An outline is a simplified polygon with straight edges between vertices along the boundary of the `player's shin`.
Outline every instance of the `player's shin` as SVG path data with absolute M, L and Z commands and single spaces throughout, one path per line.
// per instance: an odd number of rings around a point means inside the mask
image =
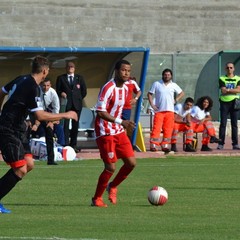
M 1 178 L 0 179 L 0 200 L 6 195 L 14 188 L 18 181 L 22 180 L 21 179 L 20 177 L 16 175 L 13 169 L 11 169 Z

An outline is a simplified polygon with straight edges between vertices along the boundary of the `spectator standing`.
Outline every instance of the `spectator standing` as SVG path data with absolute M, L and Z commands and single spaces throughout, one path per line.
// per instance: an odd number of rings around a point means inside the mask
M 171 144 L 171 151 L 177 152 L 177 146 L 176 148 L 177 138 L 177 134 L 180 132 L 184 132 L 186 135 L 185 146 L 185 151 L 188 152 L 195 152 L 196 150 L 192 147 L 193 135 L 193 131 L 191 123 L 191 108 L 193 107 L 194 101 L 191 97 L 188 97 L 183 104 L 176 104 L 174 108 L 174 127 L 172 135 Z
M 226 65 L 226 75 L 220 77 L 219 82 L 219 87 L 221 92 L 219 100 L 220 102 L 220 118 L 219 137 L 221 140 L 217 148 L 218 149 L 220 150 L 224 148 L 227 122 L 228 115 L 230 115 L 231 125 L 231 132 L 232 146 L 233 150 L 240 150 L 240 148 L 238 144 L 238 110 L 234 109 L 234 105 L 236 97 L 237 98 L 239 98 L 238 94 L 240 93 L 240 77 L 234 74 L 235 68 L 233 63 L 229 61 Z
M 87 94 L 87 88 L 83 76 L 79 75 L 80 74 L 75 74 L 75 66 L 74 62 L 70 62 L 72 61 L 66 63 L 66 73 L 57 77 L 56 84 L 56 90 L 58 95 L 60 99 L 62 98 L 67 100 L 65 111 L 67 111 L 71 110 L 76 112 L 79 120 L 82 108 L 83 100 Z M 69 126 L 69 120 L 64 120 L 64 129 L 65 141 L 65 145 L 70 145 L 77 152 L 81 151 L 80 150 L 80 149 L 77 145 L 77 138 L 78 134 L 79 122 L 74 120 L 72 120 L 72 127 L 70 131 Z
M 184 92 L 182 90 L 177 84 L 172 81 L 172 71 L 169 69 L 165 69 L 162 73 L 162 80 L 157 81 L 153 83 L 148 93 L 148 98 L 149 102 L 155 113 L 153 121 L 153 128 L 150 137 L 150 151 L 157 151 L 157 146 L 161 145 L 162 151 L 166 152 L 166 153 L 170 151 L 171 138 L 174 125 L 174 105 L 184 96 Z M 161 129 L 163 132 L 163 138 L 160 143 L 160 137 Z M 155 95 L 155 105 L 153 99 L 153 95 Z M 174 100 L 174 94 L 176 94 L 176 98 Z
M 108 198 L 113 204 L 117 204 L 117 186 L 123 181 L 124 181 L 134 168 L 136 164 L 136 160 L 134 154 L 131 143 L 124 130 L 126 129 L 131 132 L 135 129 L 135 123 L 130 120 L 125 120 L 121 119 L 122 115 L 122 110 L 126 100 L 128 92 L 128 89 L 125 83 L 129 78 L 131 70 L 131 66 L 129 62 L 125 60 L 121 60 L 115 64 L 115 77 L 105 84 L 100 91 L 96 107 L 97 116 L 95 122 L 96 141 L 100 152 L 100 155 L 104 163 L 104 171 L 100 174 L 94 197 L 92 199 L 92 206 L 101 207 L 107 207 L 102 198 L 103 194 L 107 187 L 108 194 Z M 114 173 L 116 168 L 116 161 L 121 158 L 124 163 L 112 181 L 108 184 L 110 179 Z
M 211 108 L 212 110 L 213 103 L 212 99 L 208 96 L 204 96 L 200 98 L 197 101 L 196 105 L 192 108 L 191 112 L 192 122 L 193 131 L 197 133 L 202 131 L 202 144 L 201 151 L 212 151 L 212 149 L 208 147 L 208 143 L 219 143 L 220 141 L 217 137 L 216 139 L 216 134 L 214 126 L 212 122 L 211 123 L 212 118 L 210 114 Z
M 2 104 L 4 98 L 7 93 L 9 97 L 3 107 L 0 118 L 0 148 L 4 160 L 11 168 L 5 175 L 0 178 L 0 200 L 10 192 L 15 186 L 27 173 L 33 169 L 34 165 L 33 158 L 25 155 L 24 143 L 18 136 L 16 126 L 17 125 L 21 127 L 25 125 L 25 132 L 27 129 L 25 123 L 25 121 L 29 113 L 29 110 L 34 113 L 36 118 L 40 121 L 56 121 L 65 118 L 77 120 L 77 115 L 74 111 L 58 114 L 54 114 L 43 111 L 42 104 L 39 95 L 39 84 L 45 79 L 49 72 L 49 61 L 45 58 L 41 56 L 38 56 L 33 59 L 31 74 L 22 76 L 19 77 L 4 86 L 0 91 L 0 103 Z M 7 209 L 0 203 L 0 213 L 10 213 L 11 211 Z

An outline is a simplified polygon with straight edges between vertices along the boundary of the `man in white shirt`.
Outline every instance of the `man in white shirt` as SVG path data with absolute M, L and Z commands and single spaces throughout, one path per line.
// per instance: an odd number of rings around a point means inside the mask
M 36 120 L 33 126 L 32 127 L 32 131 L 33 135 L 40 137 L 45 136 L 46 140 L 48 159 L 48 165 L 57 165 L 57 164 L 54 160 L 54 133 L 56 134 L 58 143 L 63 146 L 65 145 L 64 132 L 63 127 L 60 123 L 59 121 L 51 122 L 40 122 Z M 58 96 L 55 90 L 51 87 L 51 83 L 49 79 L 45 79 L 41 86 L 41 91 L 40 96 L 42 100 L 43 108 L 45 111 L 53 113 L 59 113 L 60 105 Z
M 170 146 L 173 128 L 174 126 L 174 104 L 180 100 L 184 95 L 184 93 L 180 87 L 176 83 L 172 82 L 172 71 L 169 69 L 165 69 L 162 73 L 162 80 L 157 81 L 153 83 L 148 93 L 148 98 L 149 102 L 155 113 L 153 123 L 153 127 L 150 138 L 150 151 L 157 151 L 157 146 L 161 146 L 162 150 L 166 153 L 170 151 Z M 163 138 L 160 143 L 160 137 L 161 129 L 163 132 Z M 153 101 L 154 96 L 155 94 L 155 104 Z M 174 94 L 176 94 L 175 100 L 174 98 Z
M 177 146 L 176 148 L 177 138 L 178 132 L 183 132 L 186 134 L 185 147 L 185 151 L 188 152 L 195 152 L 196 150 L 192 147 L 193 135 L 193 129 L 191 125 L 191 117 L 190 112 L 191 114 L 191 109 L 194 103 L 194 100 L 190 97 L 188 97 L 183 104 L 176 104 L 174 108 L 174 121 L 175 121 L 172 135 L 171 144 L 171 151 L 177 152 Z
M 216 137 L 216 132 L 214 126 L 212 122 L 212 118 L 210 114 L 213 104 L 213 100 L 208 96 L 203 96 L 198 99 L 195 106 L 191 109 L 191 115 L 192 125 L 194 132 L 199 133 L 197 132 L 202 132 L 202 146 L 201 151 L 212 151 L 212 149 L 208 147 L 208 143 L 218 143 L 222 141 Z

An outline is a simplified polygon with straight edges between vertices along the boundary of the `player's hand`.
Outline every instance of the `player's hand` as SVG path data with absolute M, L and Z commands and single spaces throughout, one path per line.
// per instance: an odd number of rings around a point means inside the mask
M 53 131 L 54 126 L 53 122 L 48 122 L 46 126 L 46 127 L 50 127 Z
M 35 132 L 37 131 L 38 127 L 35 123 L 33 126 L 32 124 L 32 129 L 31 130 Z
M 130 100 L 130 105 L 133 105 L 137 103 L 137 100 L 134 98 Z
M 122 125 L 127 131 L 127 132 L 132 133 L 136 126 L 135 122 L 134 122 L 130 120 L 123 120 Z
M 66 112 L 66 118 L 68 119 L 72 119 L 76 121 L 78 121 L 78 117 L 76 112 L 74 111 L 70 111 Z

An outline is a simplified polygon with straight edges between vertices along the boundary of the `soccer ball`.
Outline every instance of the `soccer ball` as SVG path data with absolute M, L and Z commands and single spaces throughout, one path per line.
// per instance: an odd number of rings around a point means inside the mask
M 158 186 L 155 186 L 151 188 L 148 193 L 148 200 L 151 204 L 156 206 L 160 205 L 164 205 L 168 200 L 168 194 L 166 190 L 162 187 Z

